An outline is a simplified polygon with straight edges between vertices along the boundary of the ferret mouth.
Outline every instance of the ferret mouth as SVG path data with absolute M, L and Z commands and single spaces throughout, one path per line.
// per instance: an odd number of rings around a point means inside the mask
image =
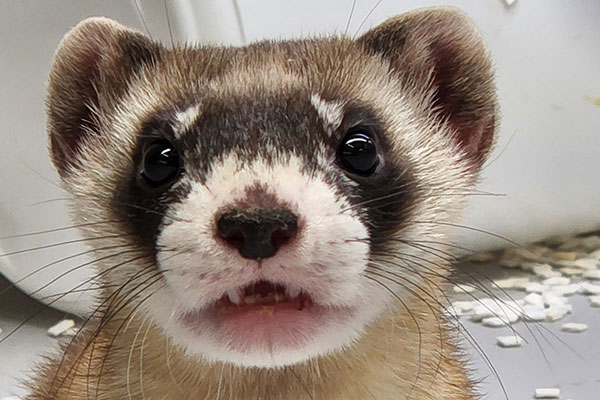
M 245 286 L 227 290 L 219 300 L 215 304 L 216 308 L 221 311 L 226 311 L 231 309 L 249 307 L 266 307 L 287 306 L 294 305 L 297 311 L 301 311 L 312 305 L 312 300 L 306 292 L 296 286 L 286 285 L 275 283 L 265 280 L 261 280 Z
M 321 334 L 328 325 L 348 322 L 357 310 L 352 307 L 333 307 L 320 304 L 312 299 L 308 291 L 298 287 L 264 280 L 260 280 L 250 284 L 227 290 L 220 298 L 209 305 L 198 310 L 185 313 L 182 317 L 183 324 L 200 338 L 209 335 L 231 351 L 247 354 L 253 351 L 267 351 L 271 354 L 278 349 L 300 349 Z

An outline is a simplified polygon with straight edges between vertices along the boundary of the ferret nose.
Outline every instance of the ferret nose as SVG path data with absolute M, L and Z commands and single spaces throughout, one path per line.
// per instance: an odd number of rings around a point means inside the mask
M 238 250 L 242 257 L 250 259 L 264 259 L 272 256 L 278 251 L 280 247 L 294 237 L 298 228 L 297 216 L 285 209 L 253 209 L 232 210 L 219 216 L 217 220 L 217 232 L 225 241 Z

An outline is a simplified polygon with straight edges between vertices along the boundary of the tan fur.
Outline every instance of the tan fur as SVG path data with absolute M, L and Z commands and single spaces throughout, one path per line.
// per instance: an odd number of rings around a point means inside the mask
M 104 303 L 86 328 L 63 351 L 63 355 L 49 359 L 37 372 L 29 399 L 89 399 L 152 399 L 410 399 L 463 400 L 475 398 L 465 367 L 453 343 L 450 324 L 443 320 L 443 285 L 449 269 L 447 258 L 403 242 L 429 239 L 437 251 L 446 252 L 447 224 L 456 220 L 477 177 L 477 170 L 492 148 L 497 110 L 489 56 L 477 32 L 461 13 L 447 9 L 432 9 L 394 18 L 355 41 L 336 38 L 278 43 L 261 43 L 245 48 L 156 49 L 156 59 L 132 73 L 128 60 L 114 44 L 117 38 L 127 37 L 146 43 L 144 35 L 98 20 L 83 22 L 58 50 L 49 85 L 49 128 L 53 159 L 74 199 L 74 215 L 76 222 L 115 222 L 87 227 L 83 232 L 97 252 L 100 281 L 106 285 L 100 298 Z M 391 136 L 391 152 L 400 165 L 410 165 L 412 200 L 408 216 L 385 249 L 371 257 L 371 274 L 382 268 L 396 278 L 383 280 L 382 290 L 393 292 L 399 300 L 354 344 L 342 352 L 281 369 L 240 368 L 216 363 L 208 364 L 196 357 L 183 354 L 142 311 L 145 295 L 164 286 L 151 258 L 134 242 L 109 205 L 120 180 L 132 169 L 133 148 L 140 123 L 157 111 L 175 104 L 182 106 L 181 112 L 197 103 L 196 92 L 224 100 L 244 95 L 253 96 L 258 104 L 271 93 L 288 92 L 309 99 L 316 94 L 324 101 L 360 101 L 372 106 Z M 430 50 L 442 28 L 451 41 L 460 40 L 456 67 L 447 73 L 455 95 L 470 98 L 463 109 L 453 104 L 449 111 L 432 104 L 437 93 Z M 98 28 L 105 31 L 100 79 L 90 88 L 85 81 L 68 80 L 82 68 L 81 61 L 100 44 L 84 39 Z M 78 112 L 86 118 L 84 138 L 74 157 L 65 144 L 76 127 L 73 121 Z M 410 57 L 398 58 L 393 51 L 405 47 Z M 116 255 L 107 246 L 119 246 L 124 253 Z M 400 265 L 393 254 L 407 255 Z M 86 103 L 89 93 L 95 93 L 95 101 Z M 110 268 L 117 263 L 123 264 L 119 269 Z M 457 134 L 465 143 L 457 143 Z
M 208 364 L 187 357 L 169 343 L 152 325 L 140 318 L 135 318 L 119 335 L 108 351 L 107 346 L 113 339 L 111 335 L 122 322 L 113 320 L 86 351 L 87 334 L 77 339 L 78 345 L 70 348 L 61 370 L 56 374 L 57 360 L 45 366 L 31 399 L 67 399 L 71 400 L 88 399 L 88 389 L 91 398 L 106 399 L 127 399 L 130 393 L 133 399 L 286 399 L 369 399 L 388 400 L 404 398 L 412 400 L 437 399 L 467 400 L 473 396 L 455 347 L 449 339 L 450 332 L 439 315 L 435 316 L 423 301 L 414 299 L 407 304 L 412 316 L 404 309 L 393 310 L 368 331 L 360 341 L 343 353 L 278 370 L 243 369 L 221 364 Z M 97 375 L 103 363 L 102 376 Z M 431 296 L 442 296 L 434 291 Z

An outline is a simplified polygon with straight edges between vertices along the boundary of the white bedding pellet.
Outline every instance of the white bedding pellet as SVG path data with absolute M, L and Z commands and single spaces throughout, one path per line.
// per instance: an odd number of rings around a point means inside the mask
M 565 277 L 559 276 L 558 277 L 554 277 L 546 279 L 542 282 L 544 285 L 549 286 L 559 286 L 569 285 L 570 283 L 570 279 Z
M 530 282 L 528 278 L 507 278 L 494 281 L 494 286 L 501 289 L 509 289 L 524 290 Z
M 75 322 L 74 321 L 69 319 L 64 319 L 66 320 L 63 320 L 51 327 L 47 330 L 47 334 L 52 337 L 58 337 L 63 335 L 69 332 L 69 330 L 75 326 Z
M 470 293 L 476 290 L 475 289 L 475 288 L 471 286 L 467 285 L 455 285 L 453 289 L 454 293 Z
M 583 277 L 589 279 L 596 280 L 600 280 L 600 270 L 588 270 L 583 273 Z
M 563 306 L 563 305 L 567 304 L 567 299 L 561 296 L 550 291 L 548 291 L 542 294 L 544 302 L 545 305 L 549 307 L 556 306 Z
M 498 261 L 500 265 L 506 268 L 515 268 L 519 267 L 523 263 L 521 259 L 512 255 L 510 255 L 504 254 L 500 259 L 499 261 Z
M 452 303 L 452 307 L 458 311 L 461 312 L 467 312 L 472 310 L 475 306 L 477 302 L 475 301 L 456 301 Z
M 521 316 L 522 319 L 528 322 L 540 322 L 546 320 L 546 313 L 545 309 L 536 306 L 530 305 L 524 305 Z
M 498 317 L 488 317 L 481 320 L 482 325 L 489 327 L 504 327 L 508 325 L 508 323 L 502 319 Z
M 516 335 L 506 336 L 499 336 L 496 338 L 497 344 L 501 347 L 506 348 L 519 347 L 524 343 L 524 339 L 519 336 L 515 334 Z
M 556 399 L 560 397 L 560 389 L 556 388 L 539 388 L 535 389 L 535 398 L 538 399 Z
M 544 302 L 543 298 L 540 294 L 536 293 L 531 293 L 524 297 L 525 304 L 527 304 L 541 308 L 545 307 L 544 306 Z
M 583 289 L 577 284 L 568 284 L 570 285 L 565 285 L 553 286 L 550 288 L 549 293 L 552 293 L 559 296 L 570 296 L 579 292 Z
M 495 259 L 495 257 L 493 253 L 485 252 L 478 252 L 480 253 L 475 253 L 470 255 L 468 258 L 469 261 L 476 262 L 487 262 L 491 261 Z
M 532 282 L 524 288 L 527 293 L 544 293 L 547 289 L 548 291 L 548 286 L 542 284 L 538 282 Z
M 595 307 L 600 307 L 600 296 L 591 296 L 590 298 L 589 296 L 590 302 L 590 306 Z
M 559 320 L 565 317 L 569 312 L 570 311 L 566 308 L 568 307 L 560 306 L 553 306 L 545 310 L 546 316 L 546 320 L 550 322 L 558 321 Z
M 597 268 L 598 266 L 598 262 L 595 258 L 585 257 L 587 258 L 576 259 L 578 260 L 573 261 L 571 265 L 570 266 L 581 269 L 588 270 L 593 270 Z
M 566 252 L 568 251 L 555 251 L 550 254 L 550 256 L 553 260 L 562 261 L 572 261 L 576 260 L 577 256 L 577 253 L 572 251 Z
M 582 275 L 584 271 L 580 269 L 568 267 L 564 267 L 566 268 L 560 268 L 561 275 L 562 274 L 566 276 L 577 276 Z
M 584 249 L 589 251 L 593 250 L 600 249 L 600 236 L 596 235 L 592 235 L 584 238 L 580 238 L 580 244 Z
M 544 265 L 538 266 L 533 268 L 532 271 L 534 274 L 546 279 L 555 278 L 561 277 L 562 276 L 560 272 L 556 270 L 555 270 L 550 266 L 546 264 Z
M 586 282 L 579 283 L 583 293 L 589 295 L 600 295 L 600 285 L 597 285 Z
M 572 323 L 566 323 L 562 324 L 561 329 L 563 331 L 573 333 L 579 333 L 584 331 L 588 328 L 587 324 L 581 323 L 576 323 L 570 322 Z

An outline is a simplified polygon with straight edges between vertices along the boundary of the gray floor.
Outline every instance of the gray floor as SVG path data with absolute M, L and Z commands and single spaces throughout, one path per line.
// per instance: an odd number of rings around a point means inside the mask
M 561 392 L 560 399 L 585 400 L 600 400 L 600 309 L 591 307 L 588 297 L 579 294 L 571 297 L 569 303 L 573 305 L 573 312 L 561 320 L 550 323 L 516 323 L 512 327 L 492 328 L 475 323 L 465 316 L 460 319 L 467 333 L 459 334 L 473 362 L 474 377 L 485 379 L 479 387 L 486 400 L 513 400 L 532 399 L 536 388 L 559 388 Z M 532 275 L 520 270 L 504 269 L 497 266 L 466 263 L 460 266 L 462 270 L 466 270 L 480 282 L 490 286 L 489 281 L 509 277 Z M 496 346 L 496 337 L 512 335 L 516 332 L 528 342 L 521 347 L 508 349 Z M 560 330 L 561 325 L 567 322 L 579 322 L 588 324 L 587 331 L 580 333 L 567 333 Z M 523 298 L 526 293 L 515 291 L 503 292 L 498 290 L 492 290 L 499 297 L 517 299 Z
M 589 300 L 577 294 L 571 300 L 575 311 L 563 320 L 553 323 L 531 324 L 517 324 L 513 327 L 529 342 L 522 347 L 514 349 L 502 349 L 495 344 L 495 336 L 512 334 L 510 328 L 487 328 L 463 318 L 461 322 L 468 333 L 458 333 L 473 362 L 474 376 L 485 380 L 479 387 L 487 400 L 515 400 L 532 399 L 535 388 L 544 387 L 560 387 L 562 399 L 585 400 L 600 400 L 600 308 L 589 308 Z M 45 309 L 42 313 L 18 329 L 11 337 L 0 344 L 0 397 L 23 392 L 17 385 L 18 380 L 25 377 L 24 371 L 30 368 L 42 353 L 53 350 L 57 341 L 46 336 L 46 329 L 65 316 L 61 312 Z M 4 331 L 2 337 L 40 309 L 40 305 L 18 292 L 12 290 L 0 295 L 0 328 Z M 479 276 L 488 276 L 494 279 L 503 277 L 507 271 L 494 266 L 465 266 Z M 560 324 L 571 321 L 586 322 L 590 328 L 585 332 L 577 334 L 560 332 Z M 9 284 L 5 281 L 0 280 L 0 291 Z M 513 292 L 515 298 L 523 298 L 523 293 Z M 468 341 L 477 343 L 478 348 Z

